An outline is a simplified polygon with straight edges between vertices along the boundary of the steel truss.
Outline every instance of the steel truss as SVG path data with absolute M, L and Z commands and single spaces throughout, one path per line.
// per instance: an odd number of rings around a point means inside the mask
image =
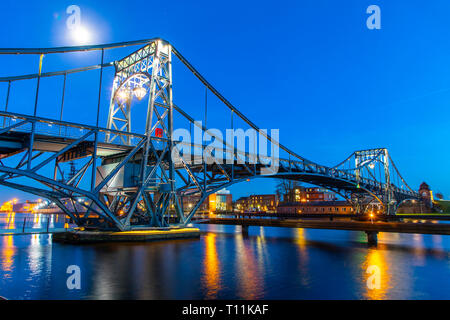
M 121 60 L 115 62 L 115 75 L 108 120 L 108 128 L 131 133 L 131 112 L 130 107 L 134 96 L 141 100 L 144 96 L 148 96 L 148 105 L 145 134 L 146 140 L 141 153 L 139 177 L 135 192 L 127 193 L 124 186 L 120 186 L 112 193 L 108 191 L 104 193 L 115 203 L 119 195 L 125 198 L 123 202 L 128 204 L 126 224 L 129 225 L 139 203 L 142 210 L 143 216 L 147 216 L 150 225 L 160 227 L 168 226 L 167 212 L 170 207 L 174 207 L 181 224 L 185 222 L 184 216 L 180 208 L 180 203 L 175 188 L 175 172 L 171 154 L 173 147 L 172 135 L 173 129 L 172 72 L 171 45 L 163 40 L 157 40 L 152 42 Z M 126 144 L 130 143 L 129 139 L 125 140 L 121 134 L 107 136 L 107 142 L 112 143 L 118 137 Z M 163 132 L 158 137 L 152 136 L 157 128 Z M 156 150 L 154 141 L 160 144 Z M 149 164 L 149 158 L 154 159 L 153 163 Z M 151 184 L 155 188 L 149 188 Z
M 0 184 L 50 199 L 79 226 L 123 230 L 146 227 L 167 227 L 173 225 L 186 226 L 207 197 L 221 189 L 237 183 L 260 177 L 283 178 L 302 181 L 323 187 L 338 193 L 350 202 L 358 213 L 363 213 L 369 204 L 375 200 L 382 204 L 387 214 L 394 214 L 399 205 L 407 199 L 420 199 L 419 194 L 411 189 L 400 175 L 387 150 L 383 148 L 357 151 L 335 167 L 322 166 L 299 156 L 282 145 L 256 126 L 220 94 L 171 44 L 161 39 L 151 39 L 137 43 L 145 46 L 123 59 L 109 63 L 103 63 L 103 50 L 123 45 L 117 44 L 92 47 L 19 50 L 21 53 L 38 54 L 87 50 L 102 50 L 102 63 L 96 66 L 50 73 L 6 78 L 0 78 L 0 82 L 8 82 L 7 107 L 11 82 L 22 80 L 64 75 L 64 82 L 67 74 L 112 66 L 116 68 L 109 110 L 107 128 L 86 125 L 7 112 L 0 112 L 3 126 L 0 130 L 0 141 L 6 141 L 14 146 L 0 149 L 0 158 L 14 163 L 7 165 L 0 159 Z M 223 152 L 219 154 L 208 152 L 208 146 L 189 144 L 187 148 L 200 150 L 200 161 L 189 161 L 180 152 L 182 141 L 174 141 L 172 136 L 174 111 L 203 132 L 207 131 L 206 126 L 200 125 L 179 106 L 173 103 L 172 80 L 172 53 L 180 59 L 195 76 L 235 114 L 263 136 L 288 154 L 289 159 L 261 157 L 255 162 L 255 155 L 239 150 L 223 141 Z M 139 134 L 132 131 L 132 105 L 135 99 L 147 99 L 147 109 L 145 133 Z M 66 179 L 61 165 L 72 160 L 84 161 L 70 179 Z M 198 200 L 194 206 L 184 212 L 182 197 L 198 194 Z M 267 173 L 268 163 L 279 163 L 273 173 Z M 50 148 L 45 144 L 50 140 L 58 144 L 59 148 Z M 38 186 L 27 184 L 26 180 L 38 181 Z M 0 53 L 12 53 L 7 49 L 0 49 Z

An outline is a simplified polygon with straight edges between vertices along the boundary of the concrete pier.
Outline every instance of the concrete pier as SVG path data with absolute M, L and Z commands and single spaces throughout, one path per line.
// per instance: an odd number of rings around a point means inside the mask
M 99 231 L 93 231 L 75 230 L 62 233 L 54 234 L 52 239 L 56 242 L 75 243 L 115 242 L 140 242 L 162 240 L 184 239 L 193 238 L 200 238 L 200 232 L 198 228 L 169 228 L 165 229 L 157 228 L 152 229 L 138 230 L 117 232 Z
M 378 236 L 377 238 L 378 232 L 374 231 L 366 231 L 366 233 L 368 241 L 369 246 L 377 246 L 378 240 Z
M 248 233 L 248 227 L 252 226 L 275 227 L 300 228 L 321 229 L 338 230 L 359 231 L 366 232 L 368 239 L 370 245 L 377 245 L 377 236 L 378 232 L 408 233 L 423 234 L 450 235 L 450 224 L 446 223 L 435 223 L 431 221 L 423 223 L 405 222 L 360 221 L 346 220 L 338 220 L 330 221 L 327 219 L 306 220 L 294 219 L 267 219 L 259 218 L 245 219 L 223 218 L 209 218 L 198 223 L 205 224 L 237 225 L 241 225 L 243 234 L 246 228 Z

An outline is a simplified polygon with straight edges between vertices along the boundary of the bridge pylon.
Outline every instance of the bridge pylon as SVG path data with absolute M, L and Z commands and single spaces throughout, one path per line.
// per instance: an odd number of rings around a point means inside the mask
M 372 201 L 376 201 L 382 206 L 384 215 L 395 215 L 398 207 L 403 201 L 410 199 L 416 199 L 419 197 L 418 193 L 412 190 L 400 174 L 395 165 L 386 148 L 376 148 L 356 151 L 345 160 L 333 168 L 341 170 L 355 176 L 356 187 L 352 193 L 352 202 L 356 212 L 363 214 L 368 206 Z
M 175 172 L 173 160 L 171 156 L 174 147 L 172 138 L 173 126 L 172 59 L 172 49 L 170 44 L 163 40 L 158 39 L 122 59 L 114 62 L 115 70 L 114 82 L 109 111 L 107 128 L 131 133 L 132 127 L 131 123 L 132 119 L 131 109 L 133 101 L 147 99 L 147 109 L 145 131 L 146 140 L 136 159 L 136 163 L 140 166 L 137 179 L 133 181 L 122 180 L 122 185 L 115 185 L 110 192 L 107 187 L 103 192 L 111 198 L 126 194 L 126 198 L 131 200 L 124 221 L 126 226 L 130 226 L 130 220 L 137 209 L 137 205 L 141 204 L 143 216 L 148 215 L 149 225 L 163 227 L 169 225 L 165 215 L 170 208 L 174 209 L 178 216 L 179 222 L 183 222 L 183 215 L 175 186 Z M 121 139 L 123 144 L 131 144 L 130 137 L 124 137 L 119 133 L 106 136 L 106 142 L 113 143 L 117 139 Z M 131 194 L 127 194 L 126 190 L 131 184 L 135 189 Z M 151 166 L 149 158 L 155 160 Z

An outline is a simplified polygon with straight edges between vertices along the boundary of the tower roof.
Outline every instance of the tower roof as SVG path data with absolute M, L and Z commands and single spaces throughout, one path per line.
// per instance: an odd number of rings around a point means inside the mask
M 429 185 L 427 183 L 423 182 L 422 183 L 420 186 L 419 190 L 425 190 L 423 189 L 427 190 L 430 190 Z

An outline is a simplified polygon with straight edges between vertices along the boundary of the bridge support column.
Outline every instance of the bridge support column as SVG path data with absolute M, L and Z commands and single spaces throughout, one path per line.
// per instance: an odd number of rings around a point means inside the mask
M 368 241 L 369 246 L 377 246 L 378 239 L 377 234 L 378 236 L 378 232 L 376 231 L 366 231 L 366 233 Z
M 241 229 L 242 235 L 247 236 L 248 236 L 249 226 L 247 225 L 241 225 Z

